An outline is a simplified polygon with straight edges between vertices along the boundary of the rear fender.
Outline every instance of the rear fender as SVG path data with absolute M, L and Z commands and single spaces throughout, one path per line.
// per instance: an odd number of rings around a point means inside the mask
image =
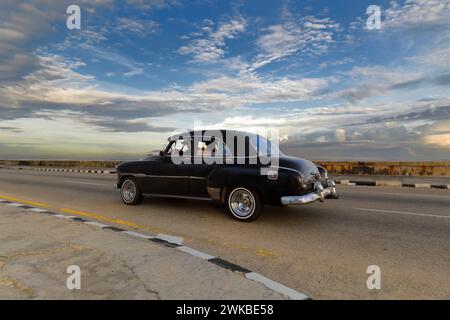
M 227 193 L 231 187 L 245 187 L 254 189 L 259 193 L 260 197 L 263 202 L 273 202 L 274 190 L 279 190 L 281 186 L 280 181 L 269 180 L 266 174 L 261 176 L 260 167 L 255 166 L 251 167 L 220 167 L 210 173 L 207 180 L 208 191 L 214 200 L 215 199 L 224 202 Z

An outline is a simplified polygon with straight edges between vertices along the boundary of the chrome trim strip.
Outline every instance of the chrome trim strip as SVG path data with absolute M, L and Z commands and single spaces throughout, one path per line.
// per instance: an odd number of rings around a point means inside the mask
M 327 180 L 327 188 L 323 188 L 322 184 L 320 182 L 316 182 L 314 187 L 315 191 L 311 193 L 303 195 L 295 196 L 285 196 L 280 198 L 282 205 L 292 205 L 305 204 L 313 202 L 318 200 L 322 202 L 328 197 L 334 199 L 339 199 L 335 186 L 335 182 L 332 180 Z
M 183 179 L 187 179 L 190 177 L 188 176 L 180 176 L 164 175 L 145 175 L 145 177 L 152 178 L 168 178 Z
M 294 205 L 305 204 L 313 202 L 322 199 L 327 196 L 331 194 L 331 190 L 329 188 L 325 188 L 322 192 L 322 196 L 315 192 L 310 193 L 305 195 L 297 196 L 287 196 L 281 197 L 281 203 L 284 205 Z
M 208 187 L 207 188 L 208 194 L 209 194 L 211 198 L 215 200 L 219 200 L 221 199 L 220 194 L 221 196 L 221 190 L 220 188 Z
M 137 177 L 141 177 L 158 178 L 169 178 L 188 179 L 206 179 L 206 177 L 192 176 L 183 176 L 165 175 L 151 175 L 140 173 L 121 173 L 124 175 L 129 175 Z
M 128 175 L 126 176 L 130 175 L 136 177 L 144 177 L 148 175 L 141 173 L 119 173 L 117 174 Z
M 286 167 L 282 167 L 278 166 L 279 167 L 272 167 L 275 168 L 282 169 L 295 172 L 301 174 L 302 176 L 302 173 L 298 170 L 291 168 Z
M 207 178 L 205 177 L 191 176 L 188 177 L 191 179 L 205 180 Z
M 207 201 L 211 201 L 214 200 L 208 197 L 190 196 L 179 195 L 165 194 L 146 193 L 143 195 L 148 196 L 158 197 L 171 198 L 178 198 L 183 199 L 200 200 Z
M 287 167 L 275 166 L 265 166 L 265 168 L 282 169 L 290 171 L 297 173 L 301 175 L 303 175 L 301 171 L 291 168 Z

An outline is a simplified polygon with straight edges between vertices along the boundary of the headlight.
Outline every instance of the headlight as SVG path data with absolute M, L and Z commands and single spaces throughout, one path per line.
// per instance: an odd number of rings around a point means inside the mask
M 323 179 L 328 179 L 328 173 L 326 169 L 320 166 L 317 166 L 318 169 L 322 179 L 325 178 Z
M 303 189 L 307 189 L 305 188 L 307 187 L 305 183 L 305 179 L 303 175 L 300 173 L 299 181 L 300 185 Z

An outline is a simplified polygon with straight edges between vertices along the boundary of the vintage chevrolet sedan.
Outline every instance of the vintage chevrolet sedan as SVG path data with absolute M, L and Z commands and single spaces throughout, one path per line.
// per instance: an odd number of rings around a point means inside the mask
M 208 131 L 190 131 L 170 137 L 164 148 L 157 155 L 150 155 L 139 161 L 124 162 L 117 166 L 117 185 L 123 202 L 128 205 L 135 205 L 141 202 L 144 196 L 176 197 L 203 200 L 214 200 L 224 205 L 231 216 L 240 221 L 252 221 L 260 217 L 263 204 L 282 205 L 296 205 L 338 198 L 334 181 L 330 180 L 325 169 L 307 160 L 285 155 L 269 140 L 259 135 L 235 130 L 217 130 L 212 133 Z

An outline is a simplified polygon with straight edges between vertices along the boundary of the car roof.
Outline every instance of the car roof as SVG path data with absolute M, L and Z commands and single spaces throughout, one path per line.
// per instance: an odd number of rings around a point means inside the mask
M 221 135 L 224 136 L 228 133 L 235 134 L 233 135 L 240 136 L 244 135 L 247 136 L 253 136 L 258 134 L 239 130 L 223 129 L 200 129 L 198 130 L 192 130 L 173 135 L 168 138 L 169 141 L 171 141 L 179 139 L 180 137 L 191 136 L 197 133 L 197 134 L 201 132 L 202 136 L 206 132 L 215 132 L 219 131 L 223 134 Z

